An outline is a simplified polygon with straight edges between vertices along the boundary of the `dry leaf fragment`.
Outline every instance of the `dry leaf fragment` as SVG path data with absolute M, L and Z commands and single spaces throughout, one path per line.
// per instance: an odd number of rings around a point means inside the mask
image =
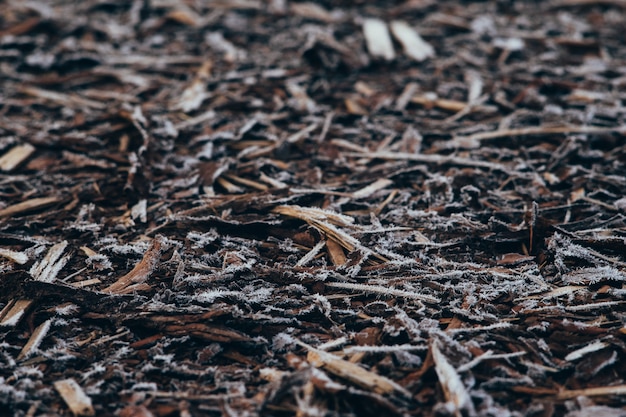
M 432 46 L 423 40 L 419 34 L 405 22 L 401 21 L 393 21 L 390 25 L 391 31 L 395 38 L 402 44 L 405 54 L 416 61 L 422 61 L 435 55 L 435 52 Z
M 366 18 L 363 23 L 363 30 L 369 53 L 374 57 L 384 58 L 385 60 L 390 61 L 395 58 L 395 53 L 393 47 L 391 38 L 386 24 L 382 20 L 374 18 Z
M 54 382 L 54 386 L 61 396 L 71 411 L 76 416 L 95 416 L 95 411 L 92 405 L 91 398 L 85 394 L 83 390 L 74 379 L 67 379 Z

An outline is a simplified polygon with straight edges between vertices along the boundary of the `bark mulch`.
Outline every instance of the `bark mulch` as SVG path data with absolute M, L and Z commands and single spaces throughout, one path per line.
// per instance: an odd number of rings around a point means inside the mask
M 626 3 L 622 0 L 481 1 L 224 1 L 142 0 L 30 1 L 4 0 L 0 6 L 0 414 L 14 416 L 469 416 L 624 416 L 626 404 L 626 42 Z

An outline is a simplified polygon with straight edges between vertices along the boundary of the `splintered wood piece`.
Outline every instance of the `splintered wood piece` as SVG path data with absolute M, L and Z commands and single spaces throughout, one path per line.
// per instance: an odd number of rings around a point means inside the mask
M 505 172 L 509 171 L 506 166 L 498 163 L 491 162 L 484 160 L 477 160 L 461 157 L 432 154 L 415 154 L 396 152 L 380 151 L 382 152 L 372 152 L 364 153 L 348 152 L 343 155 L 353 157 L 376 159 L 399 160 L 403 160 L 428 163 L 443 164 L 450 164 L 462 166 L 485 168 Z
M 351 226 L 355 218 L 348 216 L 317 208 L 304 207 L 292 205 L 290 206 L 279 206 L 273 209 L 273 212 L 300 219 L 308 223 L 326 235 L 329 241 L 333 240 L 342 247 L 349 252 L 358 249 L 364 253 L 371 254 L 379 261 L 384 262 L 388 262 L 387 258 L 363 246 L 360 241 L 335 225 Z
M 18 355 L 16 360 L 21 360 L 30 356 L 39 346 L 50 329 L 52 321 L 52 318 L 45 321 L 34 330 L 31 336 Z
M 161 235 L 157 235 L 153 240 L 151 245 L 145 253 L 142 259 L 131 271 L 103 290 L 103 292 L 121 294 L 125 293 L 125 290 L 133 285 L 144 284 L 158 264 L 163 248 L 165 241 Z M 146 289 L 145 285 L 140 287 L 133 287 L 136 288 Z
M 31 305 L 33 301 L 26 299 L 16 300 L 10 300 L 0 313 L 0 326 L 15 326 L 20 320 L 24 315 L 26 311 Z
M 415 299 L 429 303 L 434 304 L 441 302 L 439 298 L 424 294 L 391 288 L 385 286 L 354 283 L 342 282 L 328 282 L 324 284 L 329 287 L 348 289 L 358 291 L 373 293 L 390 296 L 406 298 L 411 299 Z
M 384 59 L 390 61 L 395 58 L 395 54 L 391 38 L 386 24 L 382 20 L 374 18 L 368 18 L 363 20 L 363 30 L 368 50 L 371 56 Z
M 435 341 L 431 344 L 431 351 L 435 365 L 435 369 L 441 385 L 447 400 L 453 405 L 456 417 L 461 417 L 464 410 L 471 416 L 475 416 L 476 414 L 471 398 L 465 386 L 464 386 L 460 376 L 441 351 L 438 346 L 439 342 Z
M 419 85 L 414 82 L 410 82 L 404 87 L 403 91 L 397 99 L 395 108 L 399 111 L 404 110 L 409 103 L 413 98 L 419 89 Z M 381 150 L 384 148 L 379 146 L 377 150 Z
M 63 254 L 68 244 L 68 241 L 62 241 L 52 246 L 42 260 L 34 263 L 29 272 L 34 279 L 38 281 L 51 283 L 54 280 L 60 271 L 65 265 L 69 259 L 69 256 L 62 257 Z
M 597 396 L 601 396 L 618 395 L 622 396 L 626 395 L 626 385 L 616 385 L 614 386 L 608 386 L 588 388 L 584 389 L 568 390 L 564 390 L 559 392 L 556 396 L 559 400 L 570 399 L 575 398 L 581 396 L 586 397 Z
M 155 417 L 155 415 L 143 405 L 128 405 L 121 409 L 118 415 L 120 417 Z
M 317 244 L 298 261 L 295 265 L 297 267 L 301 267 L 306 265 L 314 259 L 319 253 L 326 243 L 326 241 L 322 240 L 320 240 Z
M 431 45 L 424 41 L 420 35 L 404 21 L 393 21 L 390 25 L 391 31 L 394 36 L 403 47 L 405 54 L 416 61 L 422 61 L 435 55 L 435 51 Z
M 326 241 L 326 245 L 329 257 L 334 266 L 340 266 L 346 264 L 347 259 L 343 250 L 341 246 L 335 240 L 330 239 Z
M 44 19 L 41 15 L 25 19 L 14 25 L 10 26 L 5 29 L 0 31 L 0 37 L 4 37 L 8 35 L 12 35 L 17 36 L 28 32 L 34 27 L 40 23 Z
M 303 3 L 294 3 L 290 4 L 290 9 L 293 14 L 311 19 L 316 20 L 327 23 L 332 23 L 335 19 L 333 15 L 321 6 L 317 4 L 310 2 Z
M 41 197 L 39 198 L 35 198 L 18 203 L 4 208 L 0 210 L 0 218 L 7 217 L 12 217 L 20 214 L 29 212 L 43 208 L 52 205 L 62 200 L 58 197 Z
M 465 78 L 468 85 L 468 97 L 467 101 L 471 104 L 477 102 L 482 93 L 484 83 L 479 73 L 472 70 L 468 70 L 465 75 Z
M 468 104 L 462 101 L 438 98 L 436 94 L 432 93 L 425 94 L 414 96 L 410 99 L 410 102 L 429 108 L 436 107 L 440 109 L 452 112 L 459 112 L 465 109 Z
M 293 98 L 293 103 L 295 108 L 300 111 L 305 111 L 312 112 L 316 110 L 317 106 L 315 102 L 310 97 L 307 92 L 307 90 L 297 83 L 292 81 L 287 83 L 287 89 Z
M 95 416 L 95 411 L 92 405 L 91 398 L 85 394 L 85 393 L 78 383 L 73 379 L 67 379 L 54 382 L 54 386 L 72 413 L 76 416 Z
M 382 178 L 377 180 L 371 184 L 363 188 L 352 193 L 352 198 L 357 199 L 363 199 L 369 197 L 376 192 L 389 186 L 394 183 L 392 180 Z
M 218 177 L 216 180 L 217 183 L 224 188 L 227 192 L 232 193 L 243 193 L 244 189 L 238 186 L 227 180 L 223 177 Z
M 101 283 L 101 280 L 97 278 L 92 278 L 86 280 L 74 282 L 71 285 L 77 288 L 85 288 L 85 287 Z
M 131 210 L 130 214 L 132 219 L 138 219 L 142 223 L 147 223 L 147 199 L 142 199 L 130 208 Z
M 548 126 L 544 127 L 541 126 L 537 127 L 532 127 L 512 129 L 501 129 L 493 131 L 481 132 L 466 136 L 458 135 L 451 140 L 454 143 L 453 148 L 472 149 L 480 147 L 482 141 L 493 139 L 508 137 L 539 135 L 562 134 L 606 134 L 615 133 L 623 136 L 626 135 L 626 130 L 623 126 L 611 127 L 589 126 Z
M 318 123 L 314 123 L 310 125 L 287 137 L 286 142 L 294 144 L 299 142 L 306 138 L 314 131 L 318 128 Z
M 109 162 L 104 160 L 91 158 L 85 155 L 75 153 L 67 151 L 63 151 L 62 155 L 64 159 L 70 163 L 74 169 L 82 168 L 87 167 L 95 167 L 103 169 L 110 169 L 115 167 L 115 164 Z
M 318 220 L 326 221 L 334 225 L 346 227 L 354 225 L 354 219 L 353 217 L 331 211 L 313 207 L 305 207 L 293 205 L 285 206 L 277 206 L 273 211 L 277 213 L 296 218 L 306 221 L 307 223 L 311 221 Z
M 191 85 L 186 88 L 179 99 L 174 105 L 173 108 L 187 113 L 198 109 L 206 99 L 210 97 L 210 93 L 206 90 L 207 80 L 199 77 L 192 81 Z
M 223 326 L 210 324 L 198 323 L 186 323 L 184 324 L 172 324 L 165 326 L 161 329 L 164 334 L 172 336 L 190 336 L 207 341 L 223 343 L 240 342 L 247 342 L 252 341 L 250 337 L 243 333 Z
M 333 354 L 314 348 L 299 341 L 299 344 L 308 349 L 307 361 L 316 367 L 322 368 L 332 374 L 349 381 L 356 385 L 379 394 L 391 394 L 397 392 L 408 398 L 412 395 L 406 389 L 390 379 L 367 370 L 356 364 L 340 358 Z
M 8 172 L 13 170 L 29 157 L 35 151 L 35 147 L 27 143 L 21 144 L 14 147 L 10 150 L 0 157 L 0 170 Z
M 0 248 L 0 257 L 3 257 L 21 265 L 27 263 L 29 259 L 27 254 L 23 252 L 19 252 L 6 249 L 2 248 Z
M 192 9 L 181 4 L 182 5 L 177 5 L 177 9 L 170 11 L 166 16 L 167 18 L 182 24 L 194 27 L 200 26 L 202 21 L 201 17 L 195 12 Z
M 107 106 L 107 104 L 83 98 L 79 96 L 55 92 L 34 87 L 26 86 L 19 89 L 22 93 L 53 102 L 60 105 L 71 107 L 86 107 L 104 110 Z
M 563 358 L 567 361 L 574 361 L 580 359 L 586 355 L 603 349 L 609 346 L 608 343 L 596 340 L 597 341 L 592 342 L 583 347 L 571 352 L 567 355 Z
M 266 191 L 270 188 L 264 184 L 235 175 L 225 174 L 224 177 L 233 182 L 239 183 L 239 184 L 247 186 L 260 191 Z

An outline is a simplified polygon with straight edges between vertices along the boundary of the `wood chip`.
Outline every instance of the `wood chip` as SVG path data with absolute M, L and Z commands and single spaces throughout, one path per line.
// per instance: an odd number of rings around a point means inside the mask
M 18 252 L 2 248 L 0 248 L 0 257 L 3 257 L 9 259 L 14 262 L 18 264 L 22 265 L 28 262 L 29 258 L 27 254 L 23 252 Z
M 26 143 L 26 144 L 17 145 L 0 157 L 0 170 L 7 172 L 9 172 L 13 170 L 27 159 L 32 155 L 36 148 L 31 145 Z
M 471 398 L 458 373 L 439 349 L 439 342 L 435 341 L 431 344 L 431 350 L 433 357 L 436 372 L 445 395 L 447 399 L 453 406 L 454 413 L 457 417 L 461 417 L 465 411 L 469 416 L 475 416 L 476 412 Z
M 571 399 L 579 397 L 611 396 L 621 396 L 626 395 L 626 385 L 616 385 L 614 386 L 608 386 L 588 388 L 584 389 L 568 390 L 562 390 L 556 395 L 557 399 L 562 400 Z
M 28 341 L 18 355 L 16 360 L 21 360 L 28 357 L 34 353 L 37 349 L 49 331 L 52 323 L 52 318 L 45 321 L 34 330 L 31 336 Z
M 420 35 L 404 21 L 393 21 L 390 25 L 391 31 L 396 39 L 402 44 L 405 54 L 411 58 L 419 62 L 431 57 L 435 56 L 435 52 L 432 46 L 424 41 Z
M 578 360 L 582 358 L 586 355 L 591 353 L 596 352 L 609 346 L 609 344 L 605 342 L 599 341 L 595 341 L 583 347 L 571 352 L 565 356 L 565 361 L 573 361 Z
M 4 308 L 0 312 L 0 326 L 8 326 L 12 327 L 16 325 L 23 317 L 28 308 L 32 305 L 33 301 L 26 299 L 21 299 L 19 300 L 10 300 Z
M 410 393 L 400 385 L 389 379 L 367 370 L 356 364 L 342 359 L 330 353 L 304 345 L 308 348 L 307 361 L 314 366 L 319 367 L 341 378 L 349 381 L 365 389 L 381 394 L 390 394 L 395 392 L 410 398 Z
M 47 197 L 35 198 L 18 203 L 4 208 L 0 210 L 0 218 L 7 217 L 12 217 L 44 208 L 59 202 L 63 200 L 59 197 L 53 196 L 51 197 Z
M 374 18 L 368 18 L 363 20 L 363 30 L 367 45 L 367 49 L 372 56 L 376 58 L 382 58 L 388 61 L 394 60 L 395 56 L 392 41 L 387 26 L 384 21 Z
M 347 259 L 344 252 L 342 247 L 332 239 L 326 240 L 326 245 L 329 257 L 333 265 L 338 266 L 344 265 L 346 263 Z
M 148 286 L 138 286 L 144 284 L 158 264 L 162 252 L 164 248 L 165 241 L 162 236 L 158 235 L 152 240 L 151 245 L 145 253 L 141 261 L 135 265 L 133 269 L 125 275 L 121 277 L 115 282 L 101 291 L 106 293 L 121 294 L 125 294 L 139 289 L 143 290 L 151 288 Z
M 53 282 L 60 271 L 65 265 L 69 259 L 69 256 L 62 256 L 68 245 L 68 241 L 62 241 L 52 246 L 43 259 L 33 264 L 29 272 L 34 279 L 38 281 L 50 283 Z
M 85 393 L 78 383 L 73 379 L 66 379 L 54 382 L 54 386 L 65 402 L 72 413 L 76 416 L 95 416 L 95 411 L 92 405 L 91 398 L 85 394 Z

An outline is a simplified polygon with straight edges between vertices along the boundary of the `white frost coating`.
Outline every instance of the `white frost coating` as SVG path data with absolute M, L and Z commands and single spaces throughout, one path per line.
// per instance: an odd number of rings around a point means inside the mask
M 471 22 L 470 26 L 473 32 L 480 35 L 487 34 L 493 34 L 497 33 L 496 25 L 492 17 L 485 15 L 481 15 L 476 18 Z
M 590 353 L 598 351 L 608 346 L 608 343 L 600 341 L 595 341 L 583 347 L 572 352 L 565 356 L 565 361 L 573 361 L 581 358 Z
M 380 294 L 389 296 L 393 296 L 419 300 L 434 304 L 441 302 L 439 298 L 424 294 L 391 288 L 383 286 L 341 282 L 333 282 L 325 284 L 330 287 L 341 288 Z
M 493 42 L 495 47 L 510 51 L 518 51 L 523 49 L 525 45 L 523 40 L 519 38 L 496 38 Z
M 390 26 L 393 36 L 402 44 L 405 54 L 416 61 L 422 61 L 435 55 L 435 52 L 432 46 L 423 40 L 419 34 L 405 22 L 401 21 L 393 21 Z
M 428 349 L 428 347 L 424 345 L 416 345 L 404 344 L 402 345 L 380 346 L 366 345 L 358 346 L 354 346 L 343 349 L 343 353 L 348 355 L 359 352 L 376 353 L 398 352 L 403 351 L 403 352 L 412 351 L 424 351 Z
M 147 201 L 146 199 L 142 199 L 136 204 L 131 208 L 131 217 L 134 219 L 140 218 L 139 219 L 142 223 L 146 223 L 147 219 Z
M 363 29 L 368 51 L 374 57 L 380 57 L 391 62 L 395 57 L 395 53 L 393 47 L 391 38 L 386 24 L 381 19 L 369 18 L 364 20 L 363 25 Z

